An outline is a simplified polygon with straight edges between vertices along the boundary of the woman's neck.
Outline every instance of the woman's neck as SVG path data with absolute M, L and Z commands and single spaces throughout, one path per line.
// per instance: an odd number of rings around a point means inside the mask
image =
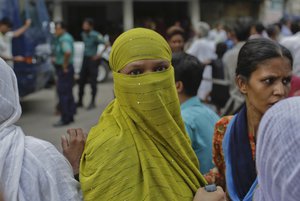
M 248 129 L 248 133 L 252 134 L 254 137 L 256 141 L 257 138 L 257 132 L 259 124 L 263 114 L 258 111 L 254 106 L 247 102 L 246 101 L 247 113 L 247 117 Z

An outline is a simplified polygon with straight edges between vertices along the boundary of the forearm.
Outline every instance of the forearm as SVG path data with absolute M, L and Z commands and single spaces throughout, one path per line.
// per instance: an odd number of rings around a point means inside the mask
M 14 37 L 18 37 L 22 35 L 29 27 L 28 25 L 25 25 L 15 31 L 14 32 Z
M 1 58 L 5 61 L 13 61 L 13 57 L 9 57 L 0 55 Z
M 67 52 L 64 54 L 64 60 L 63 67 L 66 68 L 67 68 L 70 62 L 71 53 Z

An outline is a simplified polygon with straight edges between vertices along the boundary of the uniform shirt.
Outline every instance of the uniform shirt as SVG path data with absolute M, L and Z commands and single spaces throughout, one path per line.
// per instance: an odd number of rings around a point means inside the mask
M 14 36 L 14 34 L 11 30 L 11 32 L 8 32 L 5 34 L 0 33 L 0 57 L 12 58 L 13 57 L 12 52 L 12 40 Z M 11 61 L 7 61 L 7 62 L 11 67 L 13 66 L 13 62 Z
M 99 33 L 93 30 L 87 33 L 85 32 L 82 33 L 82 37 L 85 47 L 84 52 L 84 56 L 90 56 L 88 57 L 95 56 L 97 53 L 98 46 L 100 43 L 104 43 L 104 41 L 103 36 Z
M 192 147 L 196 154 L 200 164 L 200 172 L 204 174 L 210 172 L 208 171 L 214 167 L 212 159 L 212 142 L 214 130 L 214 126 L 219 119 L 218 115 L 206 106 L 202 104 L 198 97 L 193 97 L 188 100 L 181 105 L 181 112 L 184 123 L 188 134 L 190 138 L 192 143 Z
M 64 33 L 64 34 L 60 36 L 55 39 L 54 48 L 55 60 L 55 64 L 59 65 L 63 65 L 64 61 L 64 54 L 67 52 L 71 52 L 71 56 L 70 59 L 69 64 L 72 64 L 73 62 L 74 48 L 73 43 L 74 41 L 72 36 L 68 33 Z

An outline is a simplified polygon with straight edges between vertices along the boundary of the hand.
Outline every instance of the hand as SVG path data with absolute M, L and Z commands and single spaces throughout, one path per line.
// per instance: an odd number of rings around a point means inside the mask
M 193 200 L 194 201 L 226 201 L 225 193 L 224 192 L 222 188 L 218 186 L 217 189 L 217 191 L 213 192 L 206 192 L 204 188 L 199 188 Z
M 32 22 L 32 20 L 31 19 L 27 19 L 25 22 L 25 26 L 27 27 L 31 27 L 30 26 Z
M 65 74 L 68 73 L 68 66 L 67 65 L 63 65 L 63 71 Z
M 101 59 L 101 55 L 96 55 L 95 57 L 94 55 L 91 59 L 94 61 Z
M 25 60 L 23 56 L 15 56 L 14 58 L 13 56 L 13 61 L 16 62 L 24 62 Z
M 63 150 L 63 155 L 67 158 L 71 165 L 73 169 L 73 174 L 75 175 L 79 173 L 80 160 L 83 152 L 86 140 L 86 136 L 83 132 L 83 130 L 79 128 L 79 129 L 67 129 L 68 137 L 64 135 L 61 139 L 61 142 Z
M 51 57 L 51 61 L 53 65 L 54 63 L 55 65 L 56 59 L 55 57 Z

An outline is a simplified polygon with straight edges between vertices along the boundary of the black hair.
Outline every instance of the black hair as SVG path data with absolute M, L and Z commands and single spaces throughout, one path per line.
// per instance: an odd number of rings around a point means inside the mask
M 269 39 L 263 38 L 258 38 L 256 39 L 252 39 L 246 42 L 242 47 L 239 53 L 238 58 L 236 72 L 236 76 L 241 75 L 247 79 L 249 79 L 252 73 L 257 69 L 258 65 L 265 61 L 269 59 L 280 57 L 286 57 L 290 62 L 292 68 L 293 62 L 293 60 L 292 55 L 288 49 L 276 42 Z
M 225 42 L 219 42 L 221 43 L 217 43 L 216 48 L 216 53 L 218 57 L 218 58 L 222 58 L 225 53 L 227 50 L 227 46 Z
M 253 25 L 255 26 L 255 30 L 256 30 L 258 34 L 262 34 L 265 29 L 265 27 L 261 22 L 257 22 Z
M 85 18 L 83 22 L 89 23 L 88 24 L 92 27 L 94 27 L 94 20 L 91 18 Z
M 299 21 L 293 21 L 291 25 L 291 30 L 292 34 L 295 34 L 300 31 Z
M 0 20 L 0 25 L 5 25 L 10 28 L 12 28 L 12 24 L 13 25 L 10 19 L 5 17 Z
M 67 27 L 66 23 L 65 23 L 61 21 L 57 21 L 56 23 L 55 21 L 55 27 L 59 26 L 63 29 L 66 30 L 67 28 Z
M 169 28 L 166 33 L 166 39 L 169 40 L 174 36 L 176 35 L 180 35 L 184 38 L 182 39 L 185 39 L 185 34 L 184 30 L 180 27 L 173 26 Z
M 249 38 L 250 34 L 250 30 L 251 26 L 250 22 L 245 20 L 239 20 L 241 21 L 237 21 L 233 27 L 233 31 L 235 35 L 239 42 L 240 41 L 245 41 Z
M 174 53 L 172 57 L 172 62 L 175 72 L 175 81 L 180 81 L 183 83 L 184 93 L 188 96 L 193 96 L 197 95 L 197 92 L 199 87 L 202 80 L 202 76 L 204 68 L 204 65 L 195 57 L 186 53 L 182 52 L 178 53 Z
M 267 26 L 266 31 L 269 37 L 275 36 L 276 33 L 277 35 L 276 31 L 276 27 L 279 25 L 273 24 Z M 280 29 L 279 26 L 278 28 Z

